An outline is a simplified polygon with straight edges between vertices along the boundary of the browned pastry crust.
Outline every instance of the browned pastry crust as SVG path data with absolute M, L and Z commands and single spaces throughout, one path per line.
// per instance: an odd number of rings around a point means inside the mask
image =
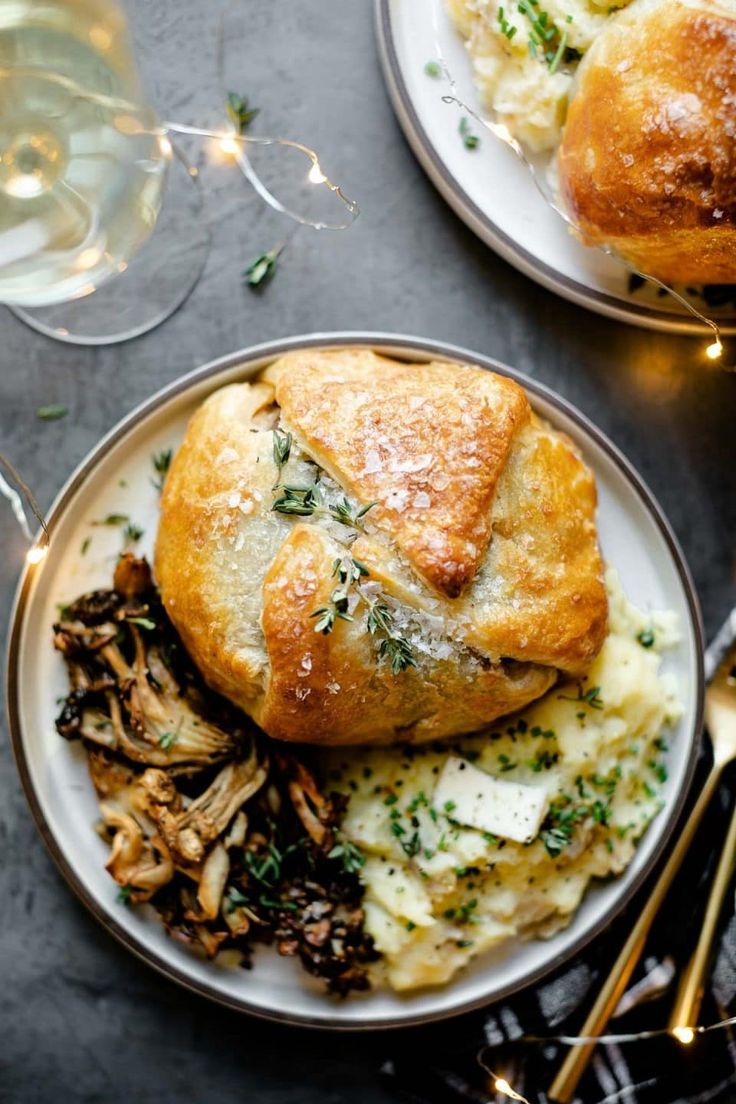
M 636 0 L 607 24 L 580 65 L 558 156 L 559 183 L 562 198 L 585 243 L 607 245 L 640 270 L 668 282 L 736 283 L 736 3 L 732 0 Z
M 291 353 L 266 369 L 254 384 L 231 385 L 213 394 L 194 415 L 165 483 L 156 552 L 156 571 L 165 607 L 207 681 L 250 713 L 266 732 L 279 739 L 331 744 L 423 741 L 472 731 L 542 695 L 563 671 L 580 675 L 600 649 L 606 630 L 607 606 L 595 529 L 594 481 L 569 439 L 538 421 L 518 384 L 472 366 L 440 363 L 406 365 L 360 349 Z M 360 532 L 324 517 L 291 517 L 272 511 L 276 482 L 311 486 L 319 469 L 323 496 L 347 496 L 353 511 L 374 501 Z M 337 619 L 330 634 L 316 633 L 314 611 L 329 604 L 335 585 L 334 566 L 353 558 L 369 571 L 353 594 L 352 621 Z M 388 603 L 417 664 L 395 674 L 365 622 L 371 600 Z M 273 458 L 273 430 L 278 420 L 295 437 L 290 459 L 280 474 Z

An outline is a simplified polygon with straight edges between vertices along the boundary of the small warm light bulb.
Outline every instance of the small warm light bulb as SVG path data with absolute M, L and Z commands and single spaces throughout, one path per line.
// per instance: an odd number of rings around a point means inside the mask
M 682 1045 L 687 1046 L 693 1042 L 695 1037 L 695 1031 L 692 1027 L 686 1026 L 679 1026 L 672 1028 L 672 1034 Z
M 528 1100 L 513 1089 L 505 1078 L 495 1078 L 494 1079 L 494 1088 L 496 1092 L 508 1097 L 513 1100 L 525 1104 L 529 1104 Z
M 88 270 L 94 267 L 100 261 L 103 252 L 97 247 L 90 247 L 81 251 L 77 257 L 76 262 L 76 267 L 81 270 Z
M 31 547 L 26 554 L 26 560 L 28 564 L 33 565 L 40 563 L 42 559 L 46 556 L 48 549 L 47 545 L 36 545 Z
M 308 178 L 311 183 L 318 184 L 324 183 L 327 179 L 325 175 L 324 175 L 318 162 L 315 161 L 308 174 Z
M 220 149 L 225 153 L 229 155 L 237 155 L 240 148 L 238 142 L 236 142 L 234 138 L 227 136 L 220 139 L 219 144 Z
M 718 359 L 721 355 L 723 351 L 721 340 L 717 339 L 715 341 L 707 346 L 705 350 L 706 355 L 709 359 L 714 360 Z

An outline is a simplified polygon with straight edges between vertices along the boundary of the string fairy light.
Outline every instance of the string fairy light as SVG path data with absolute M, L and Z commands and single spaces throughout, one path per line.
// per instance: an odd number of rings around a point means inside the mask
M 578 232 L 578 228 L 565 209 L 558 204 L 546 178 L 542 178 L 533 163 L 527 156 L 521 144 L 511 133 L 506 125 L 481 114 L 462 99 L 458 92 L 458 87 L 441 48 L 438 15 L 438 0 L 432 0 L 432 20 L 436 58 L 443 76 L 449 83 L 450 93 L 441 95 L 442 103 L 459 107 L 495 138 L 511 150 L 529 173 L 542 199 L 572 230 Z M 705 356 L 712 361 L 720 359 L 724 351 L 719 324 L 714 320 L 705 315 L 685 296 L 656 277 L 638 270 L 606 245 L 596 247 L 626 266 L 632 274 L 656 286 L 665 292 L 702 324 L 713 332 L 713 341 L 705 347 Z
M 9 502 L 14 516 L 24 536 L 32 545 L 26 556 L 27 561 L 32 564 L 38 563 L 45 556 L 49 542 L 49 533 L 45 519 L 31 490 L 12 463 L 0 452 L 0 492 Z M 33 515 L 40 525 L 41 535 L 35 543 L 28 521 L 23 503 L 24 500 Z
M 590 1045 L 615 1045 L 641 1042 L 657 1038 L 670 1037 L 684 1047 L 689 1047 L 701 1036 L 736 1026 L 736 1016 L 732 1016 L 708 1025 L 683 1025 L 672 1028 L 651 1029 L 638 1032 L 622 1033 L 611 1033 L 600 1035 L 523 1035 L 514 1043 L 540 1045 L 559 1044 L 571 1047 Z M 485 1060 L 485 1055 L 490 1053 L 493 1048 L 485 1044 L 476 1055 L 477 1064 L 489 1075 L 492 1087 L 496 1093 L 522 1104 L 532 1103 L 510 1084 L 507 1078 L 496 1073 Z

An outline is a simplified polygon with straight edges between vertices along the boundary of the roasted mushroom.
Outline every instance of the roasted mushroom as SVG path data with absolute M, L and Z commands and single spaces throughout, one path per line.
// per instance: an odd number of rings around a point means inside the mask
M 57 720 L 57 729 L 64 738 L 84 741 L 90 772 L 100 803 L 101 831 L 111 848 L 107 868 L 131 905 L 150 900 L 172 936 L 212 958 L 223 948 L 236 948 L 247 965 L 255 942 L 274 943 L 280 954 L 294 956 L 332 992 L 340 994 L 369 986 L 367 966 L 377 955 L 363 927 L 362 889 L 353 864 L 343 863 L 336 842 L 342 809 L 341 798 L 323 793 L 313 773 L 299 757 L 281 752 L 271 764 L 264 750 L 266 743 L 239 714 L 208 692 L 179 643 L 160 604 L 147 563 L 127 553 L 117 564 L 113 590 L 87 593 L 65 609 L 54 629 L 54 642 L 69 670 L 70 691 Z

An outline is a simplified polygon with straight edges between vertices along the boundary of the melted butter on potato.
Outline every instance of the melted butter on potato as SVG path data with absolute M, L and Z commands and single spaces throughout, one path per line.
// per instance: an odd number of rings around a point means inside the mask
M 677 640 L 673 614 L 645 615 L 626 600 L 614 572 L 608 571 L 607 580 L 611 610 L 610 634 L 584 681 L 558 684 L 540 702 L 482 735 L 462 738 L 443 746 L 336 749 L 325 757 L 331 784 L 350 798 L 341 830 L 367 855 L 360 875 L 366 890 L 366 925 L 383 955 L 387 982 L 398 991 L 446 982 L 473 957 L 514 937 L 548 937 L 570 922 L 591 879 L 618 874 L 630 863 L 638 840 L 660 807 L 660 792 L 666 777 L 665 728 L 681 714 L 672 677 L 660 671 L 660 651 Z M 469 818 L 458 800 L 435 801 L 438 781 L 451 762 L 463 761 L 489 779 L 515 784 L 520 794 L 545 790 L 545 814 L 529 845 L 462 823 Z

